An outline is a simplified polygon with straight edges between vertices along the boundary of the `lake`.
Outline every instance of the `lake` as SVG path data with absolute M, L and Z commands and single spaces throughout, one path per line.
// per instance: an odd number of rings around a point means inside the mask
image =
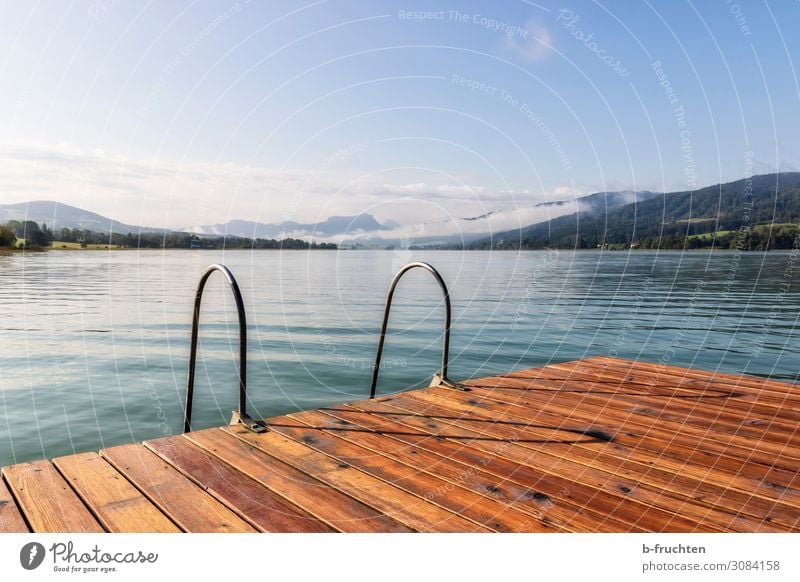
M 111 251 L 63 251 L 0 255 L 0 465 L 88 450 L 181 432 L 193 295 L 199 275 L 209 263 L 223 262 L 235 273 L 245 297 L 249 326 L 248 390 L 253 416 L 268 416 L 365 398 L 369 391 L 371 370 L 386 290 L 393 273 L 409 260 L 426 260 L 438 268 L 449 286 L 454 307 L 450 375 L 456 380 L 596 355 L 609 355 L 797 382 L 800 368 L 798 253 L 674 252 L 444 252 L 391 251 Z M 396 294 L 378 392 L 425 386 L 439 366 L 443 310 L 440 291 L 429 274 L 417 269 L 405 277 Z M 236 405 L 236 357 L 238 339 L 234 304 L 221 275 L 214 274 L 204 297 L 193 428 L 225 424 Z

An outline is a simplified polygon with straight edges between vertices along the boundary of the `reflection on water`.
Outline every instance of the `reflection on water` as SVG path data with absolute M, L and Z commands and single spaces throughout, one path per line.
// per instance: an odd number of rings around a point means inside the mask
M 386 288 L 393 272 L 408 260 L 426 260 L 438 267 L 451 288 L 454 318 L 451 376 L 456 379 L 596 355 L 608 355 L 797 381 L 800 367 L 798 260 L 793 254 L 536 252 L 518 253 L 403 252 L 319 252 L 236 251 L 221 253 L 181 251 L 54 252 L 0 255 L 0 465 L 180 432 L 194 284 L 207 263 L 224 262 L 235 272 L 245 296 L 249 323 L 249 389 L 254 413 L 266 416 L 363 398 L 368 394 L 371 368 Z M 426 385 L 439 362 L 442 316 L 439 289 L 427 273 L 420 271 L 407 274 L 396 294 L 379 391 Z M 195 427 L 224 424 L 235 406 L 235 361 L 237 334 L 234 304 L 218 274 L 210 282 L 204 300 L 194 417 Z

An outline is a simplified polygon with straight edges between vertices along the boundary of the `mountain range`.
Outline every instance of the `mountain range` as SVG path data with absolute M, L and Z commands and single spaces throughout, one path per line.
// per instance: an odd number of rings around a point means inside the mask
M 241 220 L 232 220 L 223 224 L 205 225 L 192 227 L 184 230 L 200 235 L 231 236 L 238 236 L 250 238 L 281 238 L 289 236 L 296 237 L 311 236 L 322 238 L 346 234 L 356 234 L 366 232 L 377 232 L 389 230 L 396 227 L 397 223 L 390 221 L 381 225 L 371 214 L 360 214 L 356 216 L 332 216 L 319 223 L 299 223 L 291 221 L 287 221 L 276 224 Z
M 490 211 L 480 216 L 448 219 L 404 226 L 390 220 L 380 222 L 370 214 L 364 213 L 354 216 L 333 216 L 317 223 L 302 223 L 291 221 L 272 223 L 237 220 L 170 231 L 196 234 L 201 237 L 294 238 L 335 241 L 342 247 L 409 247 L 486 249 L 593 248 L 608 245 L 615 246 L 648 245 L 657 239 L 659 248 L 663 247 L 664 236 L 695 241 L 733 231 L 745 225 L 796 223 L 800 220 L 800 173 L 792 172 L 759 176 L 691 191 L 664 193 L 641 191 L 600 192 L 578 198 L 545 202 L 509 211 Z M 60 228 L 81 229 L 104 233 L 166 232 L 163 229 L 128 225 L 92 212 L 54 201 L 34 201 L 25 203 L 0 205 L 0 225 L 12 220 L 43 222 L 57 234 Z M 525 227 L 497 232 L 495 224 L 529 223 Z
M 44 223 L 55 232 L 63 228 L 88 230 L 100 233 L 185 232 L 201 236 L 216 237 L 220 236 L 273 239 L 290 237 L 299 238 L 329 239 L 335 237 L 346 246 L 369 246 L 408 245 L 409 241 L 423 246 L 466 243 L 489 235 L 493 229 L 491 223 L 501 212 L 491 211 L 481 216 L 466 218 L 453 217 L 448 219 L 404 226 L 393 220 L 387 220 L 381 223 L 368 213 L 351 216 L 332 216 L 318 223 L 301 223 L 293 221 L 270 223 L 236 219 L 223 223 L 195 226 L 173 230 L 125 224 L 93 212 L 55 201 L 32 201 L 24 203 L 0 205 L 0 224 L 13 220 Z M 578 199 L 589 210 L 619 206 L 647 193 L 614 192 L 596 194 Z M 531 209 L 542 209 L 541 216 L 550 216 L 565 212 L 562 207 L 575 204 L 575 200 L 547 202 L 534 205 Z
M 471 249 L 490 249 L 595 248 L 607 245 L 620 247 L 635 246 L 658 248 L 690 248 L 704 241 L 709 243 L 721 236 L 732 249 L 742 245 L 746 248 L 775 248 L 768 243 L 775 238 L 772 227 L 788 227 L 796 229 L 800 219 L 800 171 L 777 174 L 762 175 L 696 190 L 661 194 L 648 193 L 636 202 L 603 209 L 598 203 L 574 213 L 522 228 L 497 233 L 465 245 Z M 770 226 L 770 232 L 760 235 L 768 240 L 757 244 L 749 240 L 758 234 L 758 225 Z M 791 248 L 790 241 L 783 240 L 778 248 Z
M 186 232 L 203 236 L 228 236 L 248 238 L 266 238 L 307 237 L 324 238 L 340 235 L 356 235 L 366 232 L 376 233 L 398 227 L 396 222 L 390 221 L 380 224 L 371 214 L 362 214 L 355 216 L 332 216 L 319 223 L 309 224 L 288 221 L 277 224 L 240 220 L 232 220 L 223 224 L 205 225 L 173 230 L 125 224 L 93 212 L 55 201 L 33 201 L 24 203 L 8 204 L 0 204 L 0 225 L 13 220 L 22 221 L 33 221 L 40 225 L 44 223 L 55 232 L 62 228 L 86 230 L 102 233 L 177 232 Z
M 108 218 L 93 212 L 58 202 L 52 201 L 31 201 L 22 203 L 0 205 L 0 224 L 4 224 L 12 220 L 22 221 L 33 221 L 39 224 L 46 223 L 49 228 L 54 231 L 63 228 L 77 229 L 108 233 L 113 232 L 122 233 L 135 232 L 163 232 L 165 229 L 160 229 L 129 225 Z

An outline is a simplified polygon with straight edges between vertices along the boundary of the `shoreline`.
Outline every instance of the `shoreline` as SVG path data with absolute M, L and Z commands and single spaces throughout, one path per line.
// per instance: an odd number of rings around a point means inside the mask
M 65 252 L 126 252 L 137 251 L 152 252 L 156 251 L 205 252 L 276 252 L 286 251 L 297 252 L 325 251 L 330 252 L 395 252 L 399 249 L 377 248 L 345 248 L 331 249 L 309 248 L 219 248 L 215 249 L 203 248 L 192 249 L 184 248 L 120 247 L 108 248 L 61 248 L 53 247 L 24 249 L 20 248 L 0 247 L 0 256 L 6 255 L 30 253 Z M 422 252 L 507 253 L 522 252 L 529 253 L 555 252 L 574 253 L 669 253 L 746 253 L 750 254 L 765 253 L 789 253 L 796 252 L 796 248 L 760 250 L 752 250 L 706 247 L 707 248 L 681 249 L 666 248 L 662 249 L 589 249 L 555 248 L 529 249 L 431 249 L 419 248 L 407 249 L 413 252 Z

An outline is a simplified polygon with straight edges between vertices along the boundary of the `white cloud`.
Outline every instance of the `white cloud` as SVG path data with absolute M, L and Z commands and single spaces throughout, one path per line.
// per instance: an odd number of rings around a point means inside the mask
M 382 186 L 387 192 L 405 194 L 422 194 L 428 192 L 434 188 L 425 183 L 419 182 L 420 183 L 398 184 L 383 184 Z
M 436 188 L 437 192 L 444 194 L 460 195 L 470 195 L 481 194 L 485 192 L 484 188 L 480 186 L 456 185 L 441 185 Z
M 89 210 L 130 225 L 172 228 L 190 228 L 195 225 L 224 223 L 233 219 L 267 222 L 293 221 L 308 223 L 318 222 L 334 215 L 372 214 L 380 221 L 391 219 L 408 226 L 398 230 L 397 235 L 419 236 L 494 231 L 522 226 L 553 214 L 555 208 L 535 209 L 533 205 L 546 199 L 572 199 L 572 196 L 536 196 L 528 191 L 498 191 L 460 181 L 436 183 L 396 180 L 397 174 L 374 173 L 363 175 L 336 169 L 315 173 L 298 169 L 289 170 L 225 163 L 198 162 L 186 163 L 157 159 L 132 159 L 99 150 L 84 151 L 67 144 L 46 148 L 15 144 L 0 145 L 0 204 L 38 200 L 54 200 Z M 490 213 L 488 218 L 478 221 L 462 220 Z
M 551 55 L 553 51 L 553 36 L 547 27 L 533 20 L 529 20 L 526 24 L 525 29 L 525 35 L 521 37 L 511 36 L 506 36 L 506 48 L 510 50 L 527 61 L 536 62 L 542 61 Z
M 556 187 L 553 192 L 556 196 L 563 197 L 573 196 L 580 195 L 575 191 L 573 187 L 561 185 Z
M 528 206 L 506 210 L 494 211 L 478 217 L 458 217 L 454 216 L 442 217 L 434 217 L 430 220 L 404 225 L 390 231 L 383 231 L 378 234 L 383 239 L 402 239 L 407 245 L 413 245 L 428 237 L 440 237 L 456 235 L 466 236 L 479 234 L 496 233 L 516 229 L 576 212 L 578 208 L 578 202 L 569 202 L 556 206 Z M 376 233 L 365 233 L 357 236 L 349 235 L 336 236 L 328 239 L 332 242 L 367 240 L 375 238 Z

